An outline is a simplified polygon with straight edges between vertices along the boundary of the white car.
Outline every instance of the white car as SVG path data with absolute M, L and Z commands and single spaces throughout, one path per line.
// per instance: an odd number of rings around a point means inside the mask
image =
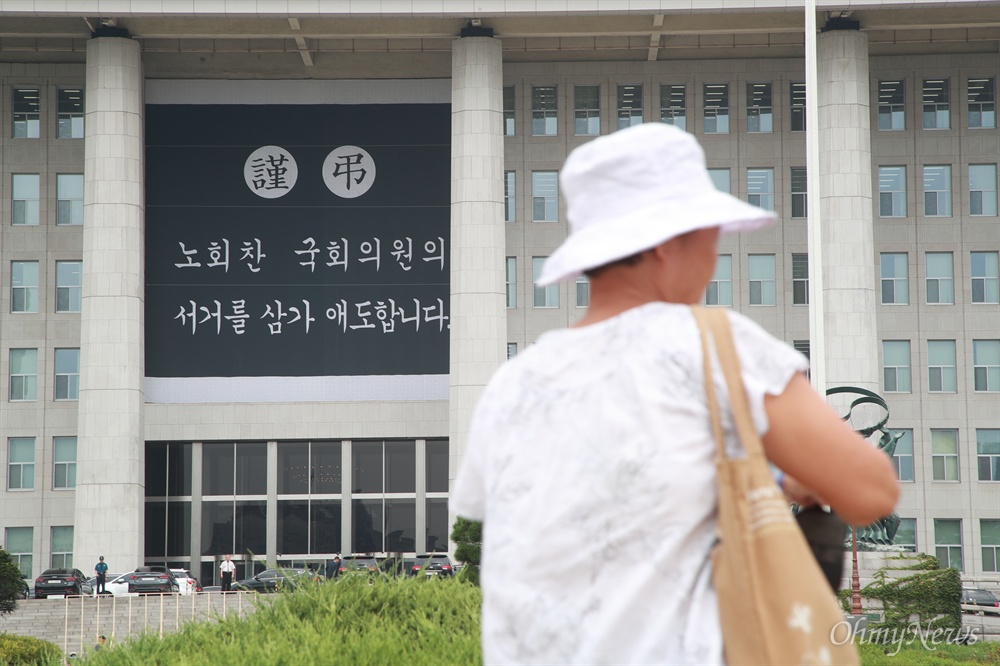
M 197 592 L 197 581 L 190 575 L 189 571 L 182 569 L 169 569 L 177 581 L 179 594 L 184 595 L 189 595 Z
M 108 574 L 106 580 L 105 588 L 107 593 L 116 596 L 124 596 L 128 595 L 128 586 L 127 577 L 131 572 L 120 574 Z M 97 587 L 96 578 L 93 578 L 93 584 L 94 596 L 96 596 Z

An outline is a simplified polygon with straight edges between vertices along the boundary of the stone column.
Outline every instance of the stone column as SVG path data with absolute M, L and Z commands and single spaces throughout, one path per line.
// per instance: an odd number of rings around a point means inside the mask
M 826 360 L 826 380 L 829 387 L 852 385 L 880 391 L 876 299 L 871 160 L 868 37 L 859 30 L 830 30 L 819 35 L 817 45 L 819 154 L 822 222 L 823 226 Z
M 74 560 L 82 571 L 89 571 L 102 553 L 114 569 L 124 571 L 144 563 L 144 278 L 144 192 L 143 77 L 139 43 L 125 37 L 97 37 L 87 45 L 85 123 L 85 173 L 81 339 L 81 383 L 79 399 L 77 478 L 75 511 Z
M 505 233 L 503 215 L 502 58 L 501 43 L 491 36 L 457 38 L 452 49 L 451 264 L 450 393 L 449 425 L 450 447 L 449 479 L 454 480 L 463 460 L 470 417 L 475 405 L 490 377 L 505 359 L 506 321 L 504 267 Z

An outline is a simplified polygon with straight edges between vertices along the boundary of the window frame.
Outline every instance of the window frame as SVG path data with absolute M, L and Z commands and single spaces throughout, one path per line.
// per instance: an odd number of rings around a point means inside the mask
M 945 77 L 938 79 L 922 79 L 922 130 L 944 130 L 951 129 L 950 124 L 950 78 Z M 936 83 L 942 84 L 937 88 L 928 86 Z M 943 117 L 944 124 L 940 124 Z M 933 101 L 936 94 L 937 100 Z
M 954 568 L 961 572 L 964 571 L 964 551 L 962 543 L 962 519 L 942 519 L 934 518 L 934 527 L 935 554 L 943 568 Z M 946 523 L 957 523 L 959 539 L 957 544 L 949 543 L 939 540 L 938 531 L 939 523 Z M 959 567 L 953 566 L 953 562 L 956 548 Z M 947 549 L 945 551 L 946 557 L 942 558 L 941 548 Z
M 55 299 L 55 313 L 80 313 L 82 309 L 82 260 L 57 260 L 55 264 L 56 290 Z M 75 264 L 78 268 L 75 274 L 79 276 L 78 284 L 64 283 L 60 281 L 67 276 L 66 270 L 72 276 L 72 268 Z M 64 308 L 60 306 L 65 301 L 68 306 Z
M 996 519 L 980 518 L 980 539 L 983 571 L 989 573 L 995 573 L 1000 572 L 1000 519 Z M 990 537 L 991 541 L 987 541 L 987 524 L 989 522 L 990 532 L 996 531 L 997 535 L 995 542 L 993 541 L 994 537 Z M 992 559 L 992 567 L 990 568 L 987 563 Z
M 502 120 L 503 136 L 508 137 L 515 136 L 516 130 L 516 86 L 502 86 Z
M 73 542 L 73 526 L 51 526 L 50 531 L 51 544 L 50 557 L 50 564 L 51 568 L 65 568 L 70 569 L 74 568 L 72 564 L 73 558 L 72 546 Z M 61 530 L 59 537 L 60 541 L 65 542 L 67 538 L 67 529 L 68 531 L 69 552 L 64 549 L 60 550 L 56 550 L 57 540 L 57 535 L 56 530 Z
M 880 304 L 885 305 L 909 305 L 908 290 L 908 276 L 909 272 L 908 253 L 902 252 L 882 252 L 880 256 Z M 892 284 L 893 301 L 885 301 L 887 281 Z M 903 257 L 902 266 L 905 270 L 905 274 L 901 277 L 896 275 L 896 269 L 900 266 L 897 257 Z M 904 301 L 898 301 L 896 297 L 902 286 L 902 293 L 905 299 Z M 892 270 L 892 276 L 886 276 L 887 266 Z M 886 260 L 892 256 L 891 265 L 887 264 Z
M 978 480 L 982 482 L 1000 482 L 1000 428 L 975 428 L 977 449 L 976 447 Z
M 11 93 L 12 107 L 11 105 L 12 117 L 11 139 L 40 139 L 41 119 L 41 88 L 19 87 L 14 86 Z M 24 96 L 23 93 L 33 92 L 35 97 Z M 22 109 L 18 109 L 19 104 L 25 105 Z M 19 127 L 23 131 L 19 134 Z M 33 102 L 25 100 L 36 100 Z
M 808 216 L 808 190 L 807 171 L 806 167 L 791 167 L 789 171 L 789 177 L 791 196 L 791 219 L 806 219 Z
M 749 254 L 747 266 L 748 273 L 749 291 L 748 305 L 754 307 L 771 307 L 776 306 L 776 290 L 775 286 L 776 270 L 776 260 L 774 254 L 765 254 Z M 770 277 L 754 277 L 754 270 L 755 258 L 770 258 Z M 759 292 L 758 297 L 760 302 L 754 302 L 754 297 L 753 286 L 755 282 L 759 284 Z M 770 302 L 765 302 L 768 294 L 770 295 Z M 766 290 L 769 284 L 771 291 Z
M 37 402 L 38 374 L 38 348 L 9 348 L 9 371 L 8 396 L 10 402 Z M 34 361 L 34 372 L 30 373 L 22 371 L 15 373 L 15 356 L 16 352 L 32 352 Z M 18 367 L 24 363 L 29 354 L 25 354 L 17 362 Z M 19 379 L 20 388 L 15 393 L 15 379 Z
M 533 256 L 532 259 L 533 309 L 557 309 L 560 307 L 559 298 L 559 283 L 546 286 L 538 286 L 537 281 L 541 274 L 545 263 L 548 257 Z
M 53 471 L 52 484 L 53 490 L 68 490 L 75 489 L 76 483 L 78 440 L 77 436 L 53 436 Z M 60 444 L 68 444 L 72 440 L 72 458 L 61 455 Z M 60 475 L 63 480 L 60 482 Z
M 922 165 L 924 217 L 952 217 L 953 212 L 952 203 L 951 180 L 951 165 Z M 933 180 L 933 175 L 929 174 L 927 170 L 944 169 L 943 179 L 947 189 L 928 189 L 929 178 Z M 933 196 L 935 213 L 929 212 L 930 208 L 928 204 Z M 946 212 L 941 212 L 943 207 Z
M 957 428 L 930 428 L 932 481 L 946 483 L 961 483 L 962 477 L 960 463 L 960 449 L 959 432 Z M 935 441 L 935 434 L 942 435 L 946 433 L 952 434 L 953 438 L 947 442 Z M 939 445 L 943 443 L 953 445 L 953 451 L 939 451 Z
M 507 256 L 505 259 L 505 283 L 506 309 L 517 309 L 517 256 Z
M 516 171 L 512 170 L 504 170 L 504 218 L 505 222 L 512 223 L 516 222 Z
M 532 207 L 531 222 L 550 223 L 559 221 L 559 193 L 558 170 L 533 170 L 531 174 L 532 178 Z M 537 193 L 542 186 L 552 186 L 555 194 Z M 542 218 L 536 215 L 539 203 L 541 203 L 543 214 Z M 539 180 L 543 175 L 551 182 L 544 183 Z
M 878 187 L 878 217 L 886 219 L 899 219 L 907 217 L 907 169 L 905 165 L 881 165 L 877 167 Z M 897 182 L 902 189 L 892 189 Z M 888 203 L 888 214 L 886 210 L 886 203 Z M 884 195 L 888 195 L 887 199 Z
M 34 437 L 7 437 L 8 448 L 7 463 L 7 490 L 11 492 L 30 492 L 35 490 L 36 441 Z M 30 445 L 31 460 L 13 461 L 15 443 L 26 445 Z M 16 486 L 12 483 L 15 466 L 18 471 L 18 485 Z M 30 485 L 24 484 L 27 479 Z
M 599 136 L 601 132 L 601 85 L 574 85 L 574 136 Z M 596 105 L 592 107 L 581 106 L 592 100 L 580 98 L 582 90 L 596 91 L 596 95 L 592 98 Z M 596 121 L 596 131 L 593 130 L 594 121 Z
M 747 185 L 747 202 L 769 212 L 775 212 L 775 169 L 772 167 L 747 167 L 746 171 Z M 763 176 L 763 181 L 769 189 L 755 190 L 751 191 L 751 184 L 757 178 L 758 174 Z M 756 196 L 756 202 L 753 200 Z
M 809 306 L 809 258 L 808 253 L 792 253 L 791 258 L 792 284 L 792 306 Z M 801 275 L 804 267 L 804 277 Z
M 660 84 L 660 122 L 673 125 L 687 132 L 686 101 L 687 97 L 686 84 L 681 83 L 679 84 Z M 676 98 L 681 102 L 680 107 L 674 103 Z M 678 89 L 680 94 L 677 95 Z
M 575 282 L 575 300 L 577 308 L 588 308 L 590 303 L 590 285 L 589 280 L 586 275 L 579 275 Z
M 996 124 L 996 77 L 975 78 L 970 77 L 966 80 L 967 106 L 967 128 L 972 129 L 996 129 Z M 985 84 L 975 90 L 982 90 L 982 93 L 973 93 L 972 83 L 981 83 Z M 982 124 L 984 114 L 991 120 L 991 124 Z M 973 125 L 973 118 L 978 119 L 978 123 Z M 982 101 L 978 98 L 982 96 Z
M 80 358 L 80 348 L 54 348 L 54 382 L 53 393 L 55 401 L 79 401 Z M 67 352 L 75 352 L 76 364 L 75 372 L 64 372 L 60 373 L 60 356 L 65 357 Z M 60 384 L 65 383 L 65 395 L 60 396 Z M 61 383 L 60 378 L 65 378 Z
M 85 92 L 83 88 L 59 88 L 57 92 L 57 118 L 56 139 L 80 139 L 84 138 L 85 127 L 84 123 L 85 115 Z M 79 94 L 78 106 L 69 95 L 73 93 Z M 68 132 L 63 130 L 68 127 Z
M 928 340 L 928 393 L 957 393 L 956 340 Z M 933 349 L 950 350 L 950 365 L 933 362 L 931 357 Z M 939 371 L 938 383 L 941 388 L 935 390 L 933 373 L 934 369 Z M 950 379 L 951 388 L 946 388 L 949 384 L 948 379 Z M 934 347 L 930 345 L 945 345 Z
M 37 173 L 11 173 L 11 215 L 10 222 L 12 227 L 26 227 L 41 226 L 41 175 Z M 26 187 L 29 191 L 26 196 L 24 191 Z M 17 193 L 20 188 L 21 194 Z
M 748 134 L 768 134 L 774 131 L 773 82 L 746 82 L 746 130 Z M 756 129 L 752 128 L 756 120 Z M 762 100 L 769 104 L 761 104 Z
M 703 96 L 702 134 L 730 134 L 730 114 L 729 83 L 712 83 L 704 82 L 702 90 Z M 718 95 L 722 104 L 709 105 L 709 98 Z M 712 129 L 709 129 L 711 120 Z
M 1000 252 L 994 251 L 970 251 L 971 304 L 1000 304 Z M 981 271 L 977 266 L 977 256 L 982 256 L 982 274 L 976 274 Z M 977 299 L 977 284 L 980 284 L 981 299 Z M 992 257 L 992 266 L 990 261 Z
M 531 85 L 531 92 L 532 107 L 531 114 L 531 136 L 541 137 L 558 136 L 558 85 Z M 551 100 L 551 108 L 548 108 L 548 100 Z M 551 91 L 550 94 L 542 91 Z
M 968 170 L 969 186 L 969 215 L 973 217 L 992 217 L 998 215 L 997 188 L 997 163 L 982 163 L 980 164 L 969 164 Z M 984 189 L 973 189 L 973 171 L 981 168 L 989 171 L 983 179 L 988 182 L 988 187 Z M 978 208 L 979 212 L 973 211 L 977 206 L 975 199 L 977 194 L 979 195 Z
M 11 264 L 11 313 L 24 314 L 38 314 L 40 305 L 39 298 L 40 262 L 36 260 L 13 260 Z M 34 284 L 25 283 L 24 269 L 33 265 L 34 269 Z M 20 300 L 23 305 L 23 309 L 14 309 Z M 20 272 L 20 277 L 14 274 Z
M 84 174 L 67 173 L 65 174 L 57 174 L 56 179 L 57 186 L 56 217 L 56 226 L 83 226 L 84 208 L 84 199 L 83 195 L 84 183 Z M 63 184 L 69 178 L 79 179 L 79 196 L 64 195 Z M 65 217 L 68 221 L 62 221 Z M 63 211 L 68 211 L 65 215 Z
M 4 535 L 4 549 L 9 553 L 21 572 L 22 576 L 29 579 L 33 578 L 33 556 L 34 532 L 32 526 L 10 526 L 5 528 Z M 16 544 L 12 544 L 11 533 L 13 530 L 17 535 L 26 534 L 26 541 L 31 545 L 29 551 L 24 551 L 23 548 L 13 549 Z
M 905 483 L 915 482 L 915 465 L 913 443 L 913 429 L 897 429 L 900 433 L 892 459 L 893 466 L 895 470 L 897 481 Z M 908 451 L 899 452 L 899 444 L 904 442 L 908 447 Z M 903 473 L 908 470 L 908 474 Z
M 877 131 L 904 131 L 906 127 L 905 100 L 906 91 L 905 78 L 895 79 L 879 80 L 876 85 L 877 115 Z M 898 85 L 898 90 L 893 90 L 888 87 Z M 884 104 L 883 99 L 887 100 Z
M 713 307 L 733 307 L 732 270 L 732 254 L 720 254 L 717 257 L 715 266 L 712 277 L 707 286 L 704 300 L 706 306 Z M 727 267 L 726 271 L 728 276 L 720 275 L 720 268 L 723 264 Z M 712 299 L 713 285 L 715 289 L 715 295 Z M 723 295 L 728 295 L 728 298 L 722 299 Z
M 954 256 L 952 252 L 945 252 L 927 251 L 925 255 L 925 304 L 930 305 L 955 305 L 954 274 Z M 931 274 L 931 257 L 936 258 L 948 257 L 949 270 L 946 274 L 937 275 L 939 269 L 935 266 L 934 275 Z M 934 284 L 937 295 L 935 300 L 931 300 L 932 284 Z
M 642 124 L 644 120 L 644 93 L 643 84 L 618 84 L 616 95 L 616 126 L 618 130 Z M 631 91 L 631 96 L 627 93 Z
M 988 344 L 996 346 L 997 357 L 1000 357 L 1000 340 L 986 339 L 973 339 L 973 367 L 974 393 L 995 393 L 1000 392 L 1000 360 L 994 364 L 991 360 L 980 363 L 981 359 L 980 347 Z M 981 388 L 980 377 L 981 370 L 985 375 L 985 388 Z
M 887 393 L 912 393 L 912 352 L 910 340 L 882 340 L 882 349 L 883 391 Z M 889 345 L 905 345 L 906 365 L 889 364 L 890 349 Z M 894 373 L 894 388 L 890 388 L 889 375 L 891 369 Z M 905 389 L 901 388 L 901 376 L 905 378 Z

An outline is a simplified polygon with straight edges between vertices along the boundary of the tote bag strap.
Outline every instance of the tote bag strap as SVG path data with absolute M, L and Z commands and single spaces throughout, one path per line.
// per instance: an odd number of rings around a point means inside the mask
M 709 410 L 712 433 L 716 444 L 717 456 L 721 459 L 727 459 L 727 454 L 719 408 L 714 385 L 709 339 L 711 335 L 711 326 L 710 319 L 714 312 L 701 307 L 692 307 L 691 310 L 698 327 L 702 348 L 703 371 L 707 402 Z
M 732 414 L 737 434 L 749 458 L 764 457 L 764 448 L 750 415 L 750 403 L 743 385 L 743 377 L 740 371 L 740 359 L 736 352 L 732 329 L 729 324 L 729 314 L 724 310 L 711 310 L 700 307 L 695 307 L 690 309 L 698 323 L 699 329 L 706 329 L 714 344 L 716 356 L 726 382 L 726 387 L 729 393 L 729 409 Z M 711 386 L 711 366 L 708 349 L 705 343 L 705 331 L 702 330 L 702 348 L 704 357 L 706 386 Z M 709 402 L 716 402 L 716 411 L 719 407 L 712 390 Z

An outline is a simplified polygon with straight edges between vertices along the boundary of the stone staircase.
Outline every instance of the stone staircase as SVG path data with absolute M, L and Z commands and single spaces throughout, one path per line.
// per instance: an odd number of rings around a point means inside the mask
M 0 632 L 32 636 L 49 641 L 61 647 L 68 656 L 73 653 L 80 655 L 92 651 L 100 635 L 106 636 L 109 643 L 121 643 L 146 633 L 162 635 L 178 630 L 187 622 L 211 620 L 235 616 L 244 616 L 253 611 L 258 600 L 265 600 L 270 597 L 236 592 L 228 593 L 206 593 L 191 595 L 160 595 L 87 597 L 63 599 L 23 600 L 18 602 L 16 612 L 0 617 Z

